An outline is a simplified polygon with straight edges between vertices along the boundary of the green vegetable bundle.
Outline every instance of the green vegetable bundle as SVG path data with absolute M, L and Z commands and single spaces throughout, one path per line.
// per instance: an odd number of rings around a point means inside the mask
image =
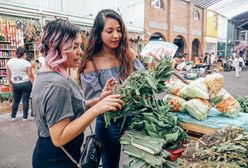
M 146 167 L 152 167 L 161 168 L 167 166 L 165 165 L 170 165 L 171 167 L 175 167 L 177 166 L 164 158 L 167 158 L 171 154 L 162 148 L 165 143 L 164 139 L 148 136 L 140 132 L 134 130 L 130 130 L 125 132 L 125 134 L 121 137 L 121 141 L 119 142 L 124 146 L 123 151 L 131 157 L 125 164 L 124 167 L 128 168 L 133 167 L 137 168 Z
M 208 135 L 204 135 L 198 142 L 192 142 L 188 144 L 182 156 L 182 158 L 192 163 L 198 163 L 202 161 L 206 161 L 224 163 L 228 163 L 235 166 L 231 168 L 238 167 L 248 167 L 248 133 L 243 130 L 245 129 L 239 128 L 224 128 L 226 129 L 221 129 L 216 132 L 213 134 Z
M 248 96 L 243 96 L 245 97 L 241 96 L 235 96 L 235 98 L 239 103 L 241 107 L 241 112 L 248 113 Z
M 157 94 L 165 90 L 165 86 L 164 82 L 169 79 L 174 72 L 172 70 L 171 63 L 168 59 L 163 58 L 157 65 L 154 70 L 146 71 L 136 71 L 131 74 L 122 84 L 117 86 L 114 90 L 114 93 L 122 94 L 122 98 L 125 103 L 125 104 L 121 110 L 114 112 L 109 112 L 104 114 L 105 120 L 106 125 L 109 125 L 113 120 L 114 122 L 119 118 L 125 117 L 124 118 L 124 122 L 127 115 L 131 115 L 136 109 L 139 109 L 145 106 L 146 106 L 145 101 L 146 100 L 151 98 Z

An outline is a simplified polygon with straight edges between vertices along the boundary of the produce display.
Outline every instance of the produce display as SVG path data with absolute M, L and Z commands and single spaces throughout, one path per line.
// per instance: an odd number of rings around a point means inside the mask
M 185 168 L 186 167 L 193 168 L 193 164 L 194 165 L 198 164 L 198 167 L 203 164 L 209 163 L 217 165 L 224 168 L 241 168 L 248 167 L 248 133 L 241 128 L 224 128 L 219 130 L 212 134 L 205 135 L 196 142 L 192 142 L 187 144 L 186 148 L 183 153 L 182 157 L 183 161 L 183 165 L 181 167 Z M 223 166 L 226 165 L 226 167 Z
M 125 132 L 125 134 L 121 137 L 121 141 L 120 142 L 123 146 L 123 151 L 131 157 L 125 164 L 124 167 L 138 167 L 136 168 L 143 167 L 141 168 L 150 167 L 156 167 L 161 168 L 167 165 L 171 166 L 176 167 L 176 164 L 165 159 L 169 156 L 170 156 L 170 153 L 165 150 L 163 150 L 163 146 L 167 143 L 164 139 L 148 136 L 144 134 L 141 132 L 133 130 L 130 130 Z
M 195 98 L 209 99 L 209 90 L 204 78 L 200 78 L 196 80 L 191 82 L 190 84 L 183 87 L 177 94 L 179 96 L 186 99 Z
M 168 104 L 170 108 L 170 111 L 173 112 L 184 112 L 185 110 L 185 105 L 186 101 L 183 99 L 177 96 L 171 95 L 172 94 L 168 94 L 163 98 L 163 102 Z
M 180 80 L 174 80 L 172 81 L 168 81 L 170 82 L 166 83 L 167 90 L 173 95 L 177 95 L 180 90 L 187 85 Z
M 248 113 L 248 96 L 243 96 L 245 97 L 241 96 L 235 96 L 236 101 L 237 100 L 241 107 L 241 112 Z
M 192 99 L 188 101 L 185 104 L 186 111 L 192 116 L 199 120 L 202 120 L 206 118 L 208 114 L 211 107 L 208 101 L 203 99 Z
M 210 74 L 205 77 L 206 81 L 206 83 L 210 89 L 210 93 L 212 92 L 216 93 L 220 91 L 223 86 L 224 82 L 224 78 L 223 75 L 222 75 L 218 73 L 212 73 L 214 74 Z
M 123 152 L 128 155 L 128 159 L 124 164 L 124 168 L 174 168 L 178 167 L 187 168 L 198 168 L 216 167 L 231 168 L 248 167 L 248 161 L 246 161 L 248 157 L 248 133 L 244 132 L 241 128 L 230 128 L 222 129 L 211 135 L 204 135 L 199 141 L 188 143 L 181 159 L 177 159 L 180 155 L 175 158 L 176 162 L 172 162 L 173 151 L 179 150 L 182 151 L 183 144 L 189 142 L 189 137 L 183 129 L 179 125 L 178 118 L 174 112 L 187 112 L 198 120 L 202 120 L 206 118 L 211 108 L 214 107 L 228 117 L 236 117 L 240 111 L 240 106 L 238 101 L 223 89 L 223 76 L 219 74 L 215 74 L 207 75 L 206 78 L 200 78 L 193 81 L 184 83 L 178 80 L 172 81 L 173 72 L 170 61 L 162 57 L 161 60 L 150 69 L 145 71 L 138 71 L 134 72 L 121 84 L 112 89 L 113 93 L 121 94 L 125 104 L 122 109 L 115 112 L 109 112 L 104 114 L 106 126 L 108 126 L 113 122 L 120 118 L 124 118 L 121 127 L 123 127 L 127 117 L 132 116 L 131 122 L 128 128 L 121 137 L 120 142 L 123 147 Z M 165 95 L 162 99 L 158 99 L 157 95 L 163 91 Z M 243 98 L 243 104 L 247 104 Z
M 171 63 L 163 57 L 160 62 L 152 69 L 148 71 L 137 71 L 133 73 L 120 85 L 113 89 L 114 93 L 122 94 L 122 98 L 126 103 L 120 111 L 105 113 L 104 115 L 107 126 L 122 116 L 124 119 L 122 126 L 124 125 L 125 119 L 127 116 L 132 115 L 132 120 L 129 128 L 125 133 L 121 138 L 121 143 L 123 146 L 123 150 L 130 158 L 125 165 L 128 167 L 134 167 L 134 165 L 153 167 L 176 167 L 174 163 L 169 162 L 166 158 L 171 155 L 165 149 L 177 149 L 181 144 L 189 139 L 188 135 L 184 131 L 178 124 L 178 120 L 176 115 L 170 112 L 170 106 L 162 100 L 155 99 L 155 95 L 166 90 L 165 81 L 169 79 L 174 72 L 172 70 Z M 161 143 L 157 143 L 149 142 L 148 137 L 151 139 L 162 139 Z M 130 129 L 143 133 L 133 133 L 129 129 Z M 139 134 L 139 137 L 135 136 Z
M 216 96 L 211 95 L 212 99 L 213 104 L 214 102 L 214 107 L 225 115 L 232 118 L 238 117 L 237 116 L 241 110 L 241 108 L 239 102 L 224 89 L 222 88 L 217 94 L 213 94 Z
M 172 70 L 171 64 L 168 60 L 164 59 L 161 59 L 161 60 L 155 68 L 154 70 L 146 71 L 136 71 L 131 74 L 122 84 L 117 86 L 113 91 L 115 93 L 121 94 L 122 95 L 122 99 L 125 103 L 125 104 L 121 110 L 114 112 L 105 113 L 104 115 L 105 119 L 105 123 L 108 125 L 113 121 L 117 119 L 122 117 L 126 118 L 128 115 L 133 114 L 140 109 L 144 107 L 151 107 L 148 103 L 156 94 L 161 92 L 165 90 L 165 88 L 164 81 L 168 80 L 174 72 Z

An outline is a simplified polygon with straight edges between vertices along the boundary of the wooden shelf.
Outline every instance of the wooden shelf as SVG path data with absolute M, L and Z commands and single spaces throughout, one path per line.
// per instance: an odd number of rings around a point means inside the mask
M 17 49 L 4 49 L 0 48 L 0 51 L 15 51 Z
M 211 128 L 204 126 L 192 123 L 188 123 L 180 122 L 179 125 L 185 130 L 187 131 L 185 132 L 189 131 L 202 134 L 209 134 L 214 132 L 218 129 Z
M 0 67 L 0 69 L 7 69 L 7 67 Z
M 12 42 L 8 41 L 0 41 L 0 43 L 6 43 L 10 44 Z
M 0 75 L 0 77 L 7 77 L 7 75 Z
M 0 59 L 11 59 L 12 57 L 13 56 L 9 57 L 1 57 L 0 55 Z

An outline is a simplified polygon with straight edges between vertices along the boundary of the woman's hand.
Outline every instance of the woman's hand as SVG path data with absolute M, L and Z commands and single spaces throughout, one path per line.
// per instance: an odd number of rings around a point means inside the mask
M 112 89 L 111 91 L 112 87 L 114 87 L 117 83 L 118 85 L 118 83 L 114 77 L 113 77 L 109 79 L 108 79 L 99 97 L 99 102 L 101 100 L 112 93 Z
M 120 109 L 121 109 L 124 104 L 124 102 L 125 101 L 121 100 L 121 95 L 109 95 L 107 96 L 101 100 L 96 104 L 92 107 L 97 114 L 98 115 L 100 115 L 108 111 L 116 111 Z

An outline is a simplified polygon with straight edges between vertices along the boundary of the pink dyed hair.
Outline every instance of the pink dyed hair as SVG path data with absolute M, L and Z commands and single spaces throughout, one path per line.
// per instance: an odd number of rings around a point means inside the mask
M 72 49 L 73 41 L 75 40 L 79 33 L 79 28 L 78 28 L 67 20 L 63 20 L 59 19 L 60 20 L 55 20 L 50 22 L 46 25 L 44 29 L 44 33 L 42 37 L 42 41 L 39 47 L 40 52 L 42 53 L 45 58 L 45 62 L 48 67 L 67 78 L 67 75 L 66 70 L 61 67 L 61 64 L 67 60 L 67 53 L 71 51 Z

